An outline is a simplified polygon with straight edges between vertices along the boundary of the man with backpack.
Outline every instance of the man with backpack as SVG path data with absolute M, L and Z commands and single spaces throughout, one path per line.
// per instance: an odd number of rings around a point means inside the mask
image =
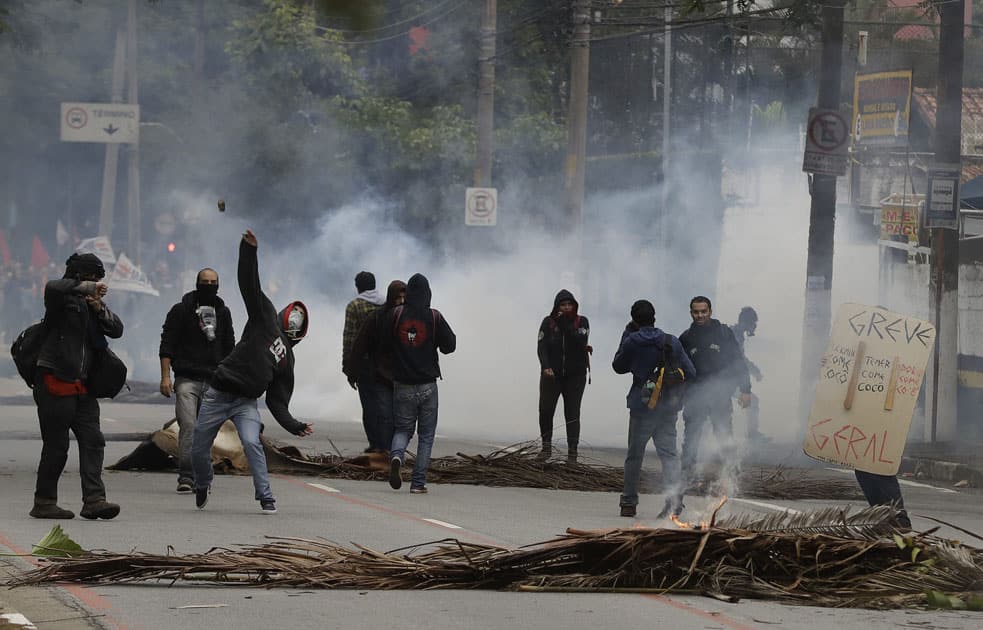
M 37 360 L 33 381 L 33 394 L 37 407 L 43 445 L 37 473 L 37 482 L 31 516 L 37 518 L 70 519 L 75 515 L 57 505 L 59 478 L 66 464 L 69 450 L 69 429 L 74 433 L 78 445 L 83 504 L 80 515 L 88 519 L 111 519 L 118 515 L 121 506 L 106 501 L 106 490 L 101 477 L 104 455 L 105 440 L 100 427 L 100 411 L 98 403 L 87 387 L 101 351 L 107 348 L 106 338 L 120 338 L 123 333 L 123 322 L 102 302 L 109 288 L 104 282 L 105 270 L 100 259 L 93 254 L 74 254 L 67 260 L 64 278 L 49 281 L 44 288 L 45 317 L 42 324 L 43 340 Z
M 747 363 L 738 342 L 730 328 L 712 317 L 712 307 L 709 297 L 697 296 L 690 301 L 690 312 L 693 324 L 678 338 L 696 369 L 697 377 L 687 389 L 683 413 L 684 435 L 682 454 L 682 468 L 686 481 L 690 481 L 694 475 L 700 440 L 705 424 L 709 421 L 712 426 L 726 465 L 731 468 L 735 467 L 732 439 L 732 397 L 735 389 L 739 389 L 738 401 L 742 408 L 747 408 L 751 401 L 751 387 Z
M 161 374 L 160 393 L 167 397 L 175 394 L 175 412 L 179 429 L 177 494 L 190 494 L 194 488 L 191 449 L 195 422 L 204 392 L 219 362 L 236 346 L 231 311 L 217 294 L 219 277 L 215 269 L 205 268 L 197 273 L 195 290 L 185 294 L 180 302 L 170 309 L 163 324 L 159 352 Z M 171 374 L 173 368 L 175 378 L 172 384 Z
M 550 314 L 543 319 L 538 333 L 537 352 L 541 368 L 539 394 L 539 420 L 542 449 L 539 458 L 545 460 L 552 455 L 553 422 L 558 400 L 563 397 L 565 427 L 568 447 L 568 462 L 576 462 L 578 455 L 581 404 L 588 379 L 590 347 L 588 343 L 590 328 L 588 317 L 579 314 L 579 305 L 571 292 L 564 289 L 557 293 Z
M 437 350 L 446 355 L 456 350 L 456 336 L 441 313 L 430 307 L 432 294 L 427 278 L 418 272 L 410 278 L 406 287 L 405 302 L 393 310 L 388 341 L 392 348 L 394 392 L 394 432 L 390 452 L 389 483 L 394 490 L 402 486 L 401 471 L 406 448 L 416 428 L 419 435 L 416 457 L 411 478 L 410 492 L 414 494 L 427 493 L 426 475 L 436 431 L 438 408 L 438 392 L 436 380 L 441 377 Z
M 695 379 L 696 371 L 678 339 L 655 327 L 655 308 L 649 300 L 638 300 L 631 306 L 631 319 L 624 332 L 612 364 L 614 371 L 619 374 L 632 373 L 632 383 L 627 395 L 629 414 L 628 449 L 625 461 L 624 488 L 620 500 L 621 517 L 633 517 L 637 514 L 638 488 L 646 445 L 650 439 L 654 442 L 661 462 L 666 496 L 665 506 L 658 518 L 663 518 L 671 512 L 676 515 L 681 514 L 683 489 L 680 485 L 680 465 L 676 447 L 676 419 L 681 406 L 682 389 L 685 382 Z

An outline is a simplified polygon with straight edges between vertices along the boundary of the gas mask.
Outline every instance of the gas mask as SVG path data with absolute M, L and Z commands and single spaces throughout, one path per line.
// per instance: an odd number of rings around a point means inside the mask
M 201 305 L 195 311 L 198 317 L 199 325 L 206 337 L 208 341 L 214 341 L 216 334 L 217 314 L 214 306 Z
M 306 316 L 305 310 L 301 306 L 296 306 L 290 311 L 285 332 L 287 337 L 292 340 L 299 340 L 303 333 Z

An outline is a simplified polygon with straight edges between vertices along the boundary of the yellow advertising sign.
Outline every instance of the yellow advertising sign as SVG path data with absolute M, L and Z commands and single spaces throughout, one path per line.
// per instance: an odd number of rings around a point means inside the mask
M 857 304 L 844 304 L 838 310 L 828 346 L 822 360 L 816 395 L 810 414 L 803 449 L 806 454 L 816 459 L 876 474 L 892 475 L 897 473 L 928 359 L 935 342 L 936 328 L 928 322 L 875 307 Z
M 906 145 L 909 127 L 912 86 L 912 70 L 901 70 L 866 74 L 856 74 L 855 79 L 853 109 L 853 132 L 855 145 L 872 146 L 900 146 Z

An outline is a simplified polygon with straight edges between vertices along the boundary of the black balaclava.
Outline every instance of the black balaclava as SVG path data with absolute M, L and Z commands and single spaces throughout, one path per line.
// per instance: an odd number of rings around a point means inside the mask
M 105 277 L 105 269 L 103 263 L 95 254 L 89 253 L 82 254 L 74 253 L 66 261 L 66 267 L 64 278 L 69 279 L 79 279 L 83 277 L 96 277 L 100 280 Z
M 197 300 L 200 305 L 211 306 L 215 306 L 217 298 L 217 294 L 219 286 L 218 284 L 208 284 L 196 283 L 196 292 Z

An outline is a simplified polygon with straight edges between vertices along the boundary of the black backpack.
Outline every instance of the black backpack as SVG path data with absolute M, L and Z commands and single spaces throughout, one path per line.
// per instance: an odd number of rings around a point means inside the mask
M 663 346 L 661 359 L 642 385 L 641 400 L 642 404 L 652 409 L 657 407 L 671 413 L 679 412 L 683 405 L 683 395 L 685 387 L 685 375 L 679 363 L 675 358 L 672 345 L 673 337 L 666 333 L 666 340 Z
M 44 320 L 43 320 L 28 327 L 19 334 L 11 346 L 10 350 L 12 358 L 20 375 L 28 386 L 33 389 L 34 385 L 34 378 L 37 364 L 47 331 Z

